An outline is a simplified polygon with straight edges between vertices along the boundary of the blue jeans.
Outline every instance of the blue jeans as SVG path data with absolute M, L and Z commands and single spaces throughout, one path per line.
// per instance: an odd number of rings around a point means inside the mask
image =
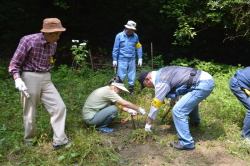
M 85 120 L 86 123 L 91 126 L 95 125 L 98 126 L 102 124 L 108 117 L 115 118 L 118 114 L 118 107 L 116 105 L 112 105 L 110 106 L 109 106 L 101 110 L 95 115 L 93 119 L 89 120 Z
M 123 82 L 126 78 L 127 75 L 128 77 L 128 84 L 129 86 L 133 86 L 134 84 L 134 82 L 136 74 L 136 68 L 135 59 L 128 59 L 127 61 L 125 60 L 118 60 L 118 68 L 117 75 L 121 77 L 120 78 Z
M 208 79 L 210 80 L 204 80 L 198 81 L 194 88 L 192 86 L 191 90 L 182 97 L 180 99 L 173 108 L 173 118 L 176 130 L 177 130 L 178 137 L 180 141 L 180 143 L 183 147 L 192 148 L 194 147 L 194 141 L 190 133 L 188 117 L 190 117 L 190 120 L 196 122 L 194 121 L 198 122 L 200 121 L 200 117 L 198 111 L 198 104 L 203 100 L 210 95 L 214 88 L 214 83 L 213 79 Z
M 243 126 L 242 133 L 241 135 L 246 138 L 250 138 L 250 96 L 249 96 L 243 91 L 238 83 L 237 79 L 234 75 L 230 80 L 229 85 L 230 83 L 230 88 L 231 90 L 241 103 L 243 104 L 247 111 L 247 113 L 244 120 L 244 124 Z

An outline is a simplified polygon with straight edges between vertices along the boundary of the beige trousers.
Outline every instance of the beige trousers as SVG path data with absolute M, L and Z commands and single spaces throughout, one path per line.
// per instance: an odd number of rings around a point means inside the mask
M 51 114 L 50 122 L 52 126 L 54 134 L 53 137 L 53 142 L 57 144 L 57 145 L 61 145 L 67 143 L 68 139 L 65 133 L 66 107 L 60 95 L 51 81 L 51 76 L 49 72 L 40 73 L 36 72 L 23 72 L 21 77 L 27 87 L 27 91 L 30 95 L 30 100 L 25 97 L 21 91 L 21 101 L 23 108 L 23 115 L 25 132 L 24 141 L 32 141 L 36 134 L 36 108 L 41 100 L 47 110 Z

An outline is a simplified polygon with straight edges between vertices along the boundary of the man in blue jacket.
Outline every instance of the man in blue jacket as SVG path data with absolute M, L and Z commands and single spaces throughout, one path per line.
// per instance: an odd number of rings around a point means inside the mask
M 126 25 L 124 25 L 125 27 L 124 31 L 121 32 L 116 35 L 112 56 L 113 56 L 113 65 L 115 68 L 118 64 L 118 69 L 117 74 L 121 79 L 124 83 L 124 81 L 127 75 L 128 77 L 128 91 L 129 89 L 131 95 L 133 94 L 134 90 L 134 83 L 136 72 L 136 54 L 138 57 L 138 65 L 141 66 L 142 64 L 142 46 L 139 42 L 138 34 L 134 33 L 136 29 L 136 23 L 133 21 L 128 21 Z
M 229 85 L 230 83 L 230 88 L 233 93 L 243 105 L 246 108 L 247 112 L 247 113 L 244 119 L 244 123 L 241 135 L 244 141 L 249 145 L 250 145 L 250 73 L 250 67 L 246 67 L 245 69 L 237 70 L 230 80 Z
M 146 70 L 141 72 L 138 77 L 138 80 L 141 85 L 141 90 L 145 87 L 155 89 L 155 97 L 152 102 L 147 122 L 145 126 L 145 131 L 151 131 L 151 127 L 153 122 L 156 118 L 159 109 L 163 103 L 165 97 L 168 98 L 175 98 L 179 96 L 179 95 L 183 95 L 175 105 L 172 111 L 173 118 L 179 141 L 177 142 L 171 142 L 170 145 L 171 146 L 178 150 L 192 150 L 195 148 L 193 139 L 190 133 L 189 125 L 199 126 L 200 120 L 198 104 L 203 100 L 210 95 L 214 87 L 214 82 L 212 76 L 208 73 L 204 71 L 182 66 L 167 66 L 156 71 L 152 71 Z

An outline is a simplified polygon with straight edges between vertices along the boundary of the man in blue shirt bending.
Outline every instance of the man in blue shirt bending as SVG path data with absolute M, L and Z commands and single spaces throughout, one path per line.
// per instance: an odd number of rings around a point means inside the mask
M 117 74 L 122 79 L 120 80 L 124 81 L 127 75 L 128 77 L 128 91 L 129 89 L 131 95 L 133 94 L 134 90 L 134 83 L 136 72 L 136 54 L 138 57 L 138 65 L 141 66 L 142 64 L 142 46 L 139 42 L 138 34 L 134 33 L 136 29 L 136 23 L 133 21 L 128 21 L 126 25 L 124 25 L 125 27 L 124 31 L 121 32 L 116 35 L 115 41 L 112 54 L 113 58 L 113 65 L 115 68 L 118 64 L 118 69 Z
M 246 67 L 246 68 L 239 70 L 237 70 L 230 80 L 229 83 L 230 88 L 233 93 L 237 98 L 243 105 L 245 108 L 247 112 L 243 122 L 243 126 L 241 134 L 243 141 L 244 142 L 248 145 L 250 145 L 250 73 L 250 67 Z

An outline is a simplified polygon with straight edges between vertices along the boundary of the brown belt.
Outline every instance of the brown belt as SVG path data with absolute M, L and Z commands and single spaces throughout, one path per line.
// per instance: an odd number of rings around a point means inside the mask
M 44 71 L 32 70 L 22 70 L 25 72 L 34 72 L 41 73 L 50 72 L 48 71 Z

